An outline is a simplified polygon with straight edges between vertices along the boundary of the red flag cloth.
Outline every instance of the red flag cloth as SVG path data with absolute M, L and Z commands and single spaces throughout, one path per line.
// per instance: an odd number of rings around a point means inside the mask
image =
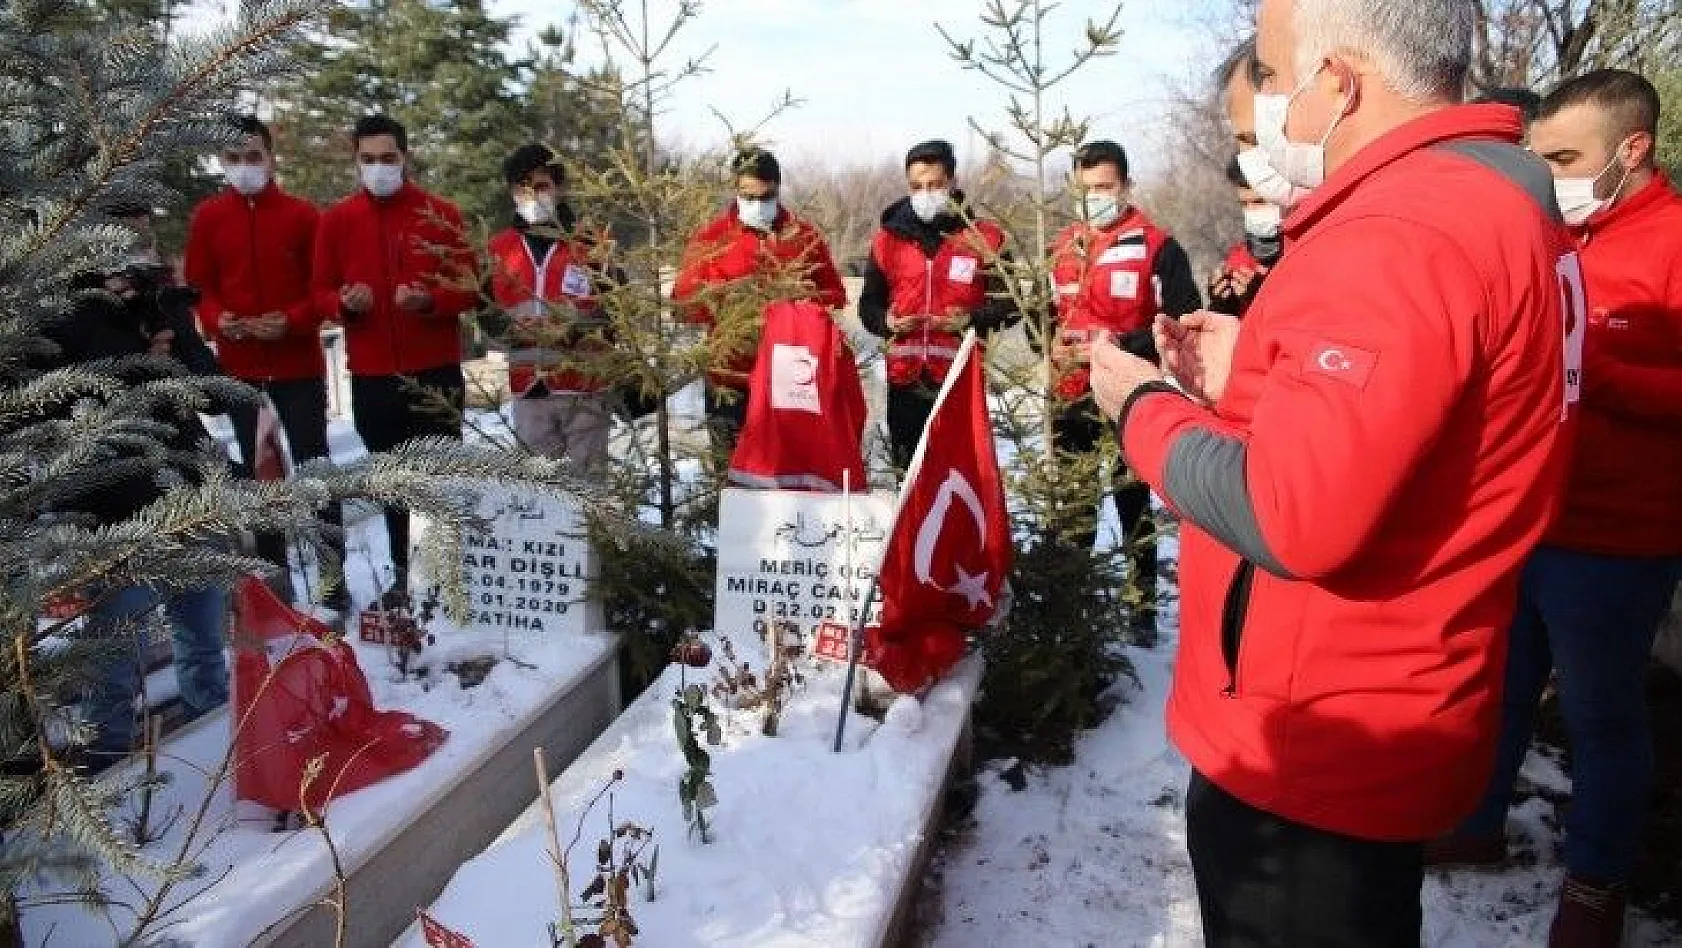
M 267 395 L 261 398 L 257 418 L 254 457 L 251 465 L 255 479 L 261 481 L 285 480 L 289 470 L 288 456 L 281 436 L 281 428 L 277 412 Z
M 901 694 L 916 691 L 945 674 L 963 656 L 966 631 L 984 626 L 993 616 L 1012 561 L 1010 528 L 985 394 L 983 354 L 972 332 L 967 336 L 935 406 L 901 492 L 899 511 L 885 550 L 878 581 L 883 605 L 881 628 L 867 641 L 866 660 Z
M 824 307 L 808 301 L 779 301 L 767 304 L 756 363 L 751 375 L 747 417 L 730 462 L 730 481 L 745 487 L 840 492 L 845 471 L 855 490 L 867 484 L 860 445 L 868 412 L 856 364 L 841 331 Z
M 403 712 L 376 710 L 353 649 L 321 622 L 291 609 L 261 580 L 247 576 L 235 590 L 235 668 L 234 689 L 235 797 L 279 810 L 296 811 L 304 804 L 317 813 L 329 800 L 415 767 L 448 737 L 442 728 Z M 307 763 L 321 757 L 323 768 L 304 793 L 300 789 Z
M 446 927 L 434 919 L 425 910 L 418 910 L 424 943 L 430 948 L 475 948 L 473 942 L 465 936 Z

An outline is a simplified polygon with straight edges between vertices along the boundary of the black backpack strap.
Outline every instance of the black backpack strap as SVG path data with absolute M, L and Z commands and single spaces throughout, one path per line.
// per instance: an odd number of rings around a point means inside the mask
M 1436 145 L 1435 149 L 1452 153 L 1469 159 L 1496 172 L 1530 197 L 1551 221 L 1563 225 L 1563 217 L 1558 207 L 1552 175 L 1545 163 L 1531 152 L 1519 146 L 1503 142 L 1484 140 L 1462 140 Z

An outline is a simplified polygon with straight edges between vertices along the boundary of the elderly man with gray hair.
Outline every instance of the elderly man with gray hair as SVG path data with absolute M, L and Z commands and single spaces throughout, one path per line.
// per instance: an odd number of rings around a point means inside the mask
M 1167 373 L 1101 340 L 1092 347 L 1094 393 L 1117 423 L 1126 461 L 1182 517 L 1182 634 L 1168 716 L 1171 736 L 1195 769 L 1186 802 L 1188 842 L 1209 946 L 1419 946 L 1424 841 L 1451 828 L 1472 810 L 1490 779 L 1499 724 L 1502 669 L 1521 567 L 1554 510 L 1580 374 L 1566 321 L 1582 325 L 1581 274 L 1544 166 L 1520 147 L 1521 117 L 1509 107 L 1461 105 L 1477 12 L 1475 0 L 1263 0 L 1259 10 L 1256 134 L 1271 166 L 1304 194 L 1283 224 L 1290 247 L 1243 321 L 1201 312 L 1156 328 Z

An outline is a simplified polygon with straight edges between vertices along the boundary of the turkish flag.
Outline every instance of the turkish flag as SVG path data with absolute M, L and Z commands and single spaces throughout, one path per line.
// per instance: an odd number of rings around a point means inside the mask
M 899 509 L 877 578 L 884 608 L 880 628 L 867 643 L 865 659 L 900 693 L 917 691 L 944 674 L 963 656 L 967 631 L 985 625 L 993 616 L 1012 561 L 1010 529 L 985 393 L 983 353 L 972 330 L 965 338 L 934 408 L 900 494 Z
M 809 301 L 776 301 L 767 305 L 756 363 L 752 372 L 746 420 L 730 462 L 730 481 L 745 487 L 841 492 L 845 473 L 856 491 L 866 484 L 861 445 L 867 410 L 858 370 L 849 346 L 825 308 Z
M 473 942 L 465 936 L 446 927 L 434 919 L 425 910 L 418 910 L 418 915 L 421 925 L 424 943 L 430 948 L 474 948 Z

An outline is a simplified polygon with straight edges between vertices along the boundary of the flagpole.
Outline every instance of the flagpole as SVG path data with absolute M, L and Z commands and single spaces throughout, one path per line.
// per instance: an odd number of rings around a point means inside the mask
M 887 530 L 890 543 L 909 490 L 921 468 L 926 450 L 929 425 L 937 417 L 968 358 L 972 357 L 978 338 L 974 329 L 970 328 L 966 333 L 933 404 L 897 497 L 893 519 Z M 851 637 L 848 666 L 839 710 L 833 752 L 839 753 L 842 747 L 857 669 L 864 647 L 865 627 L 871 606 L 879 592 L 879 578 L 886 551 L 884 547 L 883 557 L 879 557 Z

